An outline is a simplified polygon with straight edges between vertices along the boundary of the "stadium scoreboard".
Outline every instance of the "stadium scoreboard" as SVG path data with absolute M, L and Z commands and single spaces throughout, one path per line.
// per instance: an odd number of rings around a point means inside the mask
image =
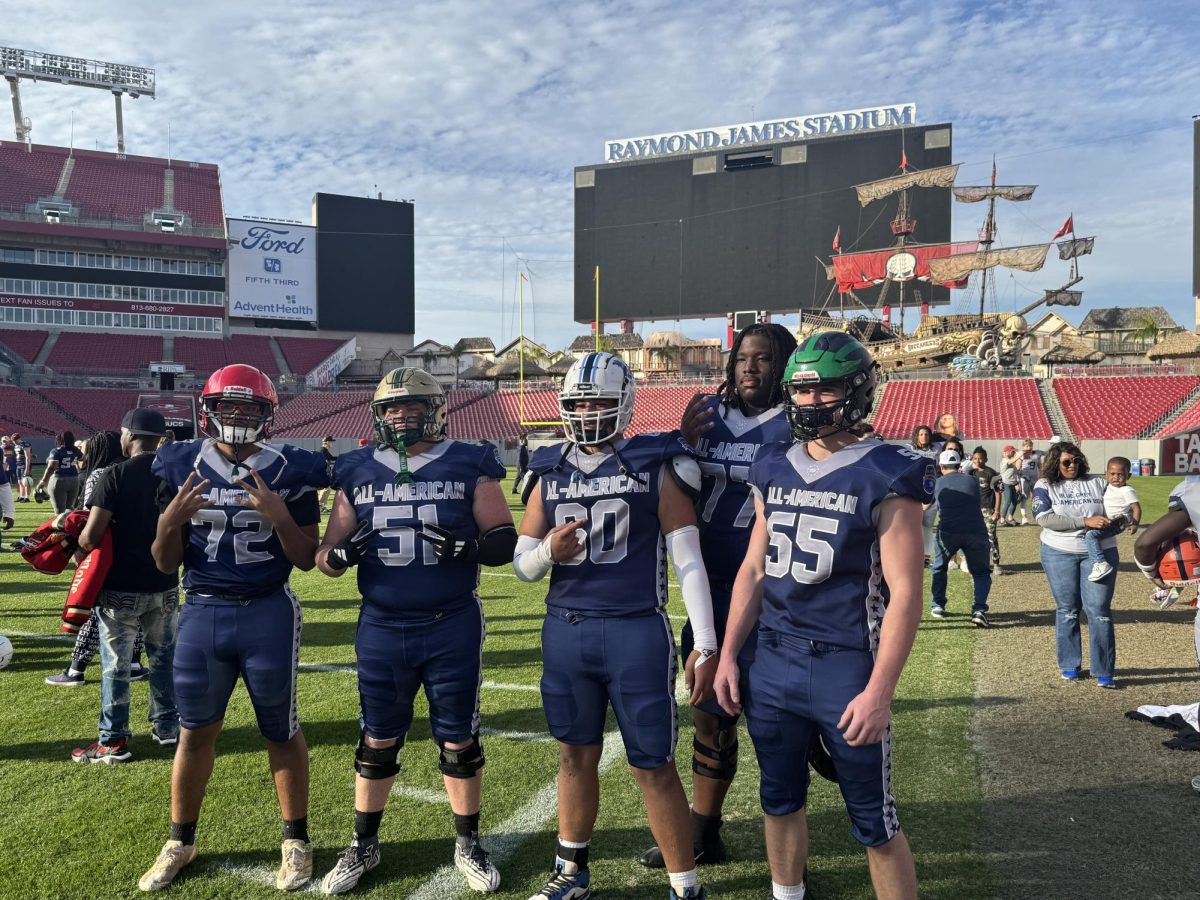
M 833 285 L 825 270 L 838 229 L 842 251 L 885 248 L 895 243 L 889 224 L 897 211 L 897 196 L 861 207 L 852 186 L 897 174 L 903 155 L 911 171 L 952 163 L 952 126 L 936 123 L 760 143 L 733 142 L 689 152 L 670 153 L 670 147 L 703 144 L 705 132 L 685 133 L 681 143 L 666 135 L 653 138 L 668 153 L 575 168 L 574 317 L 578 323 L 595 319 L 597 266 L 601 321 L 703 318 L 749 309 L 781 313 L 822 307 Z M 910 215 L 918 220 L 913 242 L 934 243 L 950 241 L 951 190 L 934 188 L 910 190 Z M 917 287 L 926 303 L 948 303 L 949 290 L 924 284 Z M 791 135 L 787 130 L 762 131 L 758 134 Z M 627 149 L 641 146 L 632 139 L 621 144 Z

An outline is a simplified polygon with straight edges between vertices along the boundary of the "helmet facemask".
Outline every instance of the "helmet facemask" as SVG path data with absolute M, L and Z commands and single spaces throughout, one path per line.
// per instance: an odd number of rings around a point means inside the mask
M 825 436 L 852 428 L 864 419 L 870 407 L 864 409 L 859 395 L 872 377 L 869 373 L 861 371 L 838 381 L 822 381 L 798 377 L 809 373 L 796 373 L 792 380 L 784 384 L 784 401 L 789 425 L 794 438 L 803 441 L 812 441 Z M 809 385 L 815 388 L 833 385 L 840 385 L 844 392 L 841 398 L 820 403 L 800 404 L 795 401 L 792 394 L 792 388 Z
M 203 398 L 201 403 L 204 420 L 204 432 L 220 443 L 235 447 L 240 447 L 255 444 L 269 435 L 269 427 L 273 419 L 272 405 L 256 399 L 226 396 Z M 255 409 L 249 408 L 252 403 Z
M 445 426 L 444 417 L 437 416 L 445 400 L 422 396 L 390 399 L 373 403 L 371 407 L 376 433 L 381 443 L 401 453 L 411 446 L 426 441 L 437 441 L 443 439 Z M 404 403 L 420 403 L 425 407 L 423 412 L 407 413 L 401 418 L 394 418 L 389 422 L 385 411 L 387 407 Z
M 598 446 L 611 440 L 624 430 L 625 424 L 621 420 L 620 402 L 612 398 L 610 407 L 583 411 L 576 408 L 581 399 L 562 399 L 559 405 L 567 440 L 580 446 Z

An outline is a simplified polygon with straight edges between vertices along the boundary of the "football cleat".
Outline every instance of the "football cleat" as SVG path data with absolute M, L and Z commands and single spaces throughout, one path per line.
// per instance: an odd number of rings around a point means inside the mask
M 531 896 L 528 900 L 586 900 L 591 896 L 590 885 L 590 872 L 586 869 L 580 869 L 577 864 L 557 859 L 555 868 L 550 878 L 539 892 Z
M 138 881 L 138 888 L 143 891 L 151 891 L 163 889 L 171 884 L 181 871 L 197 857 L 197 849 L 195 844 L 185 845 L 180 841 L 168 840 L 164 845 L 154 864 Z
M 356 838 L 347 849 L 338 854 L 338 860 L 334 868 L 324 876 L 320 885 L 322 893 L 329 895 L 339 894 L 352 890 L 364 874 L 379 865 L 381 858 L 380 848 L 377 836 L 361 841 Z
M 303 887 L 313 878 L 313 844 L 297 839 L 285 839 L 281 845 L 282 863 L 276 877 L 275 883 L 278 890 L 293 891 Z
M 110 765 L 123 763 L 132 758 L 132 753 L 128 750 L 126 738 L 122 737 L 113 744 L 106 745 L 97 740 L 85 748 L 78 748 L 72 751 L 72 760 L 77 763 L 100 764 L 106 764 Z
M 488 854 L 478 840 L 472 840 L 465 845 L 456 843 L 454 857 L 454 865 L 464 876 L 470 888 L 476 891 L 487 893 L 496 891 L 500 887 L 501 875 Z

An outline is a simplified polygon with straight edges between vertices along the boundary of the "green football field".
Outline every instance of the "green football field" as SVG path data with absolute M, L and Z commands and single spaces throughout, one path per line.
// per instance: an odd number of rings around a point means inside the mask
M 99 660 L 94 663 L 84 688 L 51 688 L 42 679 L 63 669 L 72 641 L 57 630 L 68 577 L 38 575 L 15 553 L 0 554 L 0 633 L 9 635 L 16 653 L 0 683 L 0 897 L 113 897 L 137 895 L 135 880 L 150 865 L 167 834 L 171 751 L 149 741 L 146 683 L 132 685 L 133 762 L 118 766 L 80 766 L 69 761 L 70 750 L 94 740 L 99 699 Z M 993 897 L 1004 874 L 990 869 L 980 842 L 983 811 L 979 764 L 968 737 L 974 692 L 973 650 L 983 634 L 969 628 L 933 628 L 926 621 L 895 701 L 895 783 L 902 824 L 915 850 L 922 897 Z M 486 756 L 482 830 L 504 876 L 499 897 L 526 898 L 540 888 L 553 857 L 556 748 L 547 736 L 537 688 L 540 672 L 539 632 L 546 584 L 524 585 L 505 569 L 485 570 L 480 587 L 488 622 L 482 707 Z M 305 609 L 299 711 L 311 753 L 310 833 L 317 850 L 318 875 L 329 869 L 351 835 L 353 754 L 358 732 L 353 640 L 358 606 L 353 577 L 334 580 L 315 572 L 294 574 L 292 584 Z M 177 897 L 271 897 L 278 858 L 279 820 L 267 759 L 245 691 L 239 687 L 231 703 L 199 829 L 199 857 L 170 891 Z M 365 878 L 353 896 L 430 898 L 471 896 L 450 866 L 454 833 L 423 702 L 418 697 L 416 718 L 401 760 L 403 768 L 382 825 L 383 863 Z M 593 887 L 600 897 L 666 898 L 666 875 L 638 867 L 635 857 L 652 843 L 639 794 L 613 732 L 603 759 L 601 812 L 592 844 Z M 761 900 L 769 895 L 753 754 L 743 728 L 740 770 L 727 803 L 724 834 L 735 862 L 701 870 L 712 896 Z M 854 841 L 836 788 L 817 778 L 810 793 L 811 888 L 820 899 L 872 897 L 864 852 Z M 1161 512 L 1174 479 L 1134 479 L 1150 521 Z M 49 507 L 21 503 L 15 534 L 26 534 L 49 515 Z M 683 710 L 679 758 L 681 776 L 690 793 L 690 728 Z M 955 575 L 950 581 L 951 605 L 969 608 L 967 578 Z M 670 612 L 677 630 L 683 625 L 683 605 L 673 586 Z

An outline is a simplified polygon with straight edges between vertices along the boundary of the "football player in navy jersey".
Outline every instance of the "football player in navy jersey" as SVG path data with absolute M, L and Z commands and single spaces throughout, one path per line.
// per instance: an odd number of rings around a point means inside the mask
M 762 446 L 749 472 L 757 512 L 748 550 L 736 579 L 716 685 L 721 705 L 730 715 L 744 710 L 761 771 L 760 799 L 765 815 L 765 835 L 775 900 L 798 900 L 805 895 L 803 872 L 807 854 L 807 767 L 795 764 L 807 752 L 814 733 L 820 734 L 832 757 L 856 839 L 866 846 L 876 895 L 881 898 L 916 898 L 916 878 L 911 849 L 901 832 L 891 788 L 891 701 L 921 618 L 923 565 L 922 504 L 930 502 L 935 479 L 933 462 L 909 449 L 855 436 L 851 429 L 872 410 L 877 367 L 866 348 L 843 332 L 823 332 L 808 336 L 792 354 L 784 371 L 785 404 L 794 442 Z M 758 625 L 757 652 L 744 693 L 740 684 L 738 653 Z
M 378 833 L 386 802 L 399 768 L 398 757 L 413 719 L 413 702 L 418 689 L 424 688 L 440 766 L 456 826 L 455 864 L 471 888 L 485 893 L 499 889 L 500 875 L 478 838 L 484 753 L 479 739 L 484 615 L 478 592 L 480 566 L 509 565 L 518 536 L 499 481 L 506 472 L 495 446 L 446 439 L 447 409 L 443 389 L 431 375 L 416 368 L 397 368 L 380 381 L 370 405 L 379 443 L 339 456 L 332 479 L 338 494 L 316 561 L 322 572 L 338 578 L 354 565 L 363 602 L 356 638 L 362 733 L 355 755 L 355 823 L 353 840 L 321 883 L 328 895 L 349 891 L 381 860 Z
M 559 834 L 554 872 L 533 900 L 583 900 L 591 895 L 588 850 L 599 805 L 598 771 L 607 708 L 612 705 L 632 770 L 645 799 L 650 824 L 670 876 L 672 898 L 702 898 L 691 845 L 688 804 L 673 759 L 679 730 L 674 692 L 677 664 L 673 634 L 667 614 L 667 556 L 673 560 L 693 628 L 695 649 L 686 658 L 685 677 L 693 705 L 709 697 L 716 643 L 709 590 L 691 496 L 702 486 L 695 451 L 675 433 L 622 437 L 632 417 L 634 398 L 633 374 L 619 357 L 595 351 L 573 364 L 565 376 L 559 404 L 567 442 L 539 449 L 532 456 L 523 494 L 527 507 L 513 565 L 518 577 L 531 583 L 552 572 L 542 636 L 543 671 L 541 693 L 549 729 L 561 746 L 558 782 Z
M 731 347 L 725 379 L 715 394 L 697 394 L 684 412 L 681 428 L 683 436 L 701 455 L 702 490 L 695 504 L 703 558 L 709 581 L 718 645 L 723 642 L 732 586 L 747 546 L 754 517 L 754 505 L 747 479 L 760 444 L 792 440 L 783 405 L 782 375 L 784 366 L 796 345 L 795 337 L 779 324 L 753 324 L 739 332 Z M 720 836 L 722 804 L 738 765 L 737 717 L 726 714 L 712 697 L 691 710 L 694 724 L 692 827 L 696 862 L 710 864 L 724 862 L 728 856 Z M 747 640 L 739 659 L 744 679 L 754 655 L 754 640 Z M 645 866 L 662 867 L 661 851 L 654 846 L 638 860 Z M 690 621 L 684 626 L 681 641 L 685 658 L 693 643 L 693 631 Z
M 152 868 L 138 882 L 142 891 L 164 888 L 196 857 L 196 827 L 228 701 L 239 675 L 245 682 L 268 753 L 284 824 L 283 861 L 275 886 L 287 890 L 298 889 L 311 879 L 313 855 L 307 832 L 308 752 L 297 714 L 296 683 L 302 622 L 299 602 L 287 584 L 293 566 L 309 571 L 315 564 L 319 516 L 316 493 L 329 482 L 322 456 L 292 446 L 266 446 L 277 402 L 276 390 L 264 373 L 248 365 L 229 365 L 213 373 L 200 394 L 200 428 L 207 437 L 160 446 L 151 471 L 160 477 L 160 516 L 152 553 L 161 572 L 176 572 L 182 562 L 187 599 L 179 617 L 174 667 L 181 732 L 172 772 L 171 835 Z

